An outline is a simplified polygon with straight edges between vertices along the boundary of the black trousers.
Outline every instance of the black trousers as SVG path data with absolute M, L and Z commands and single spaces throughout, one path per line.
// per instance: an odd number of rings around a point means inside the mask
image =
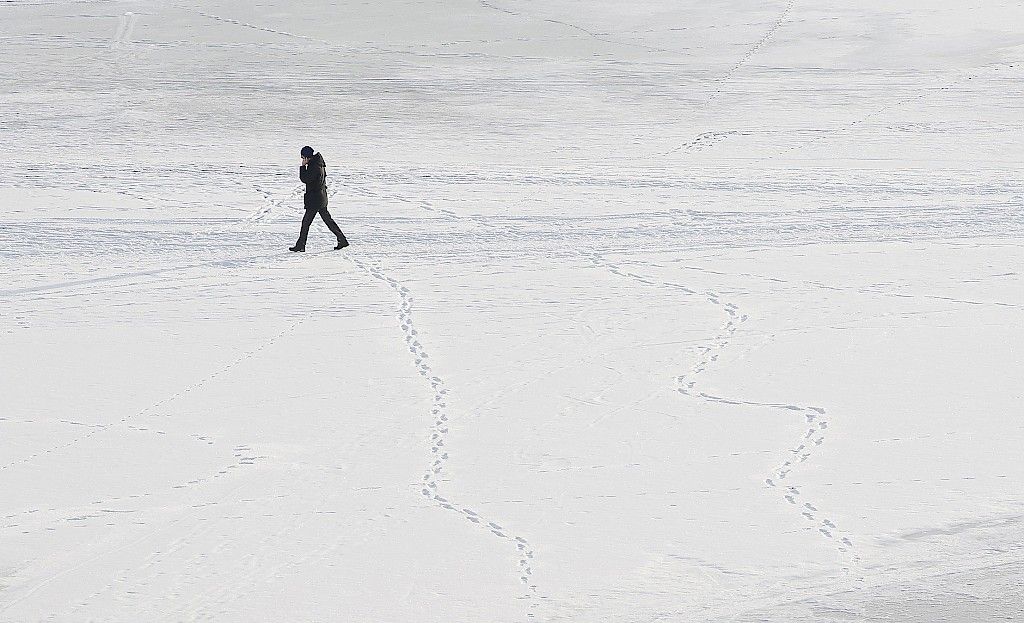
M 305 248 L 308 232 L 311 224 L 315 216 L 319 213 L 325 223 L 331 232 L 335 234 L 339 242 L 347 242 L 343 232 L 331 216 L 326 206 L 318 208 L 306 208 L 301 224 L 300 235 L 296 244 L 297 248 Z

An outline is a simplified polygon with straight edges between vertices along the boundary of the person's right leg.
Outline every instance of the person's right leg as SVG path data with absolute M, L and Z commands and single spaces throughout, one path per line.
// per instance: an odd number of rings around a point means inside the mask
M 348 242 L 344 234 L 330 214 L 326 206 L 319 209 L 321 217 L 327 226 L 336 236 L 338 240 L 338 245 L 335 249 L 339 249 L 348 246 Z
M 306 209 L 301 224 L 300 235 L 295 245 L 291 250 L 304 250 L 310 226 L 314 218 L 317 213 L 317 209 Z

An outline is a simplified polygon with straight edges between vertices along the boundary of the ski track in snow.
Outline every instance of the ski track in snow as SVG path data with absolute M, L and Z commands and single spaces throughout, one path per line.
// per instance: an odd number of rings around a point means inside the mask
M 362 260 L 350 252 L 346 258 L 371 277 L 383 282 L 399 296 L 399 308 L 397 318 L 407 347 L 414 361 L 418 374 L 426 380 L 434 393 L 429 415 L 432 422 L 429 437 L 431 444 L 430 451 L 432 460 L 422 477 L 420 494 L 444 510 L 455 514 L 514 546 L 518 559 L 518 577 L 526 592 L 521 596 L 529 602 L 527 617 L 533 619 L 537 605 L 537 587 L 532 580 L 533 570 L 531 564 L 534 553 L 527 540 L 499 523 L 464 504 L 443 495 L 438 484 L 449 457 L 446 446 L 450 428 L 447 398 L 449 391 L 443 378 L 437 375 L 429 363 L 429 356 L 420 340 L 420 335 L 413 318 L 413 297 L 411 291 L 388 273 L 377 263 Z
M 813 449 L 824 444 L 829 424 L 824 407 L 800 406 L 794 404 L 757 402 L 713 395 L 696 389 L 698 377 L 719 359 L 721 352 L 729 343 L 741 324 L 749 319 L 748 314 L 742 314 L 737 305 L 724 299 L 722 295 L 713 290 L 699 291 L 679 283 L 650 278 L 625 269 L 593 251 L 588 257 L 595 267 L 603 268 L 618 276 L 634 280 L 648 286 L 669 288 L 687 295 L 701 296 L 726 314 L 727 320 L 707 345 L 698 348 L 698 360 L 688 371 L 674 378 L 678 393 L 699 400 L 730 405 L 744 405 L 802 414 L 807 425 L 799 440 L 789 451 L 790 456 L 764 480 L 767 487 L 781 492 L 781 497 L 790 504 L 799 507 L 800 515 L 813 524 L 817 533 L 835 543 L 839 552 L 850 557 L 850 562 L 857 563 L 860 559 L 853 550 L 854 545 L 849 534 L 841 530 L 835 521 L 823 515 L 815 505 L 801 496 L 799 485 L 787 485 L 783 483 L 798 465 L 812 458 Z

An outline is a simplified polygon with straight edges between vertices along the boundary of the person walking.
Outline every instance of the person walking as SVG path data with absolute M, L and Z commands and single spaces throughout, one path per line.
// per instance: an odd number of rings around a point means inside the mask
M 303 199 L 304 203 L 305 213 L 302 219 L 299 238 L 294 246 L 288 249 L 294 252 L 304 252 L 309 228 L 315 216 L 319 214 L 331 232 L 335 234 L 338 240 L 335 250 L 347 247 L 349 244 L 343 232 L 328 212 L 328 198 L 326 186 L 326 166 L 322 155 L 309 146 L 304 146 L 300 152 L 302 163 L 299 172 L 299 177 L 306 187 Z

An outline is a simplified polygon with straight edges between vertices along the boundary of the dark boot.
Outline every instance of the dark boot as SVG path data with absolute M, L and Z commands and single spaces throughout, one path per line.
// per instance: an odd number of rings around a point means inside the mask
M 296 252 L 304 252 L 305 248 L 304 247 L 300 247 L 298 245 L 290 247 L 289 246 L 289 251 Z
M 339 250 L 349 246 L 348 240 L 343 237 L 338 240 L 337 246 L 333 249 L 338 250 Z

